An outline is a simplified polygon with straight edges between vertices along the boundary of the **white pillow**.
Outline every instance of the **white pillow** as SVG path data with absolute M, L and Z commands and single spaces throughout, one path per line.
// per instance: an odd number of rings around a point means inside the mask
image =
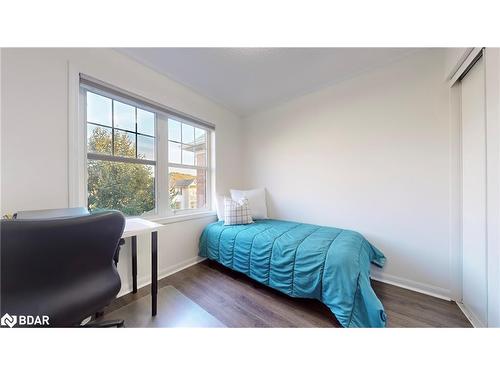
M 218 195 L 216 197 L 216 206 L 217 216 L 219 221 L 224 220 L 224 196 Z
M 265 188 L 260 189 L 244 190 L 230 190 L 232 200 L 238 201 L 243 198 L 247 198 L 248 200 L 249 206 L 251 213 L 253 219 L 267 219 L 268 217 L 267 210 Z
M 224 225 L 237 225 L 248 224 L 253 223 L 248 203 L 248 199 L 244 198 L 238 201 L 233 200 L 227 197 L 224 197 Z

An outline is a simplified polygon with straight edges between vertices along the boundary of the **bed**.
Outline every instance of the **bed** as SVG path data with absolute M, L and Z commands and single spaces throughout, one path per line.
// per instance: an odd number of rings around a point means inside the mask
M 259 282 L 293 297 L 318 299 L 328 306 L 343 327 L 385 327 L 386 317 L 383 306 L 370 285 L 370 263 L 382 267 L 386 257 L 357 232 L 335 228 L 278 220 L 267 220 L 256 220 L 254 224 L 225 226 L 223 221 L 211 223 L 203 230 L 199 244 L 199 255 L 213 260 L 231 269 L 242 273 Z

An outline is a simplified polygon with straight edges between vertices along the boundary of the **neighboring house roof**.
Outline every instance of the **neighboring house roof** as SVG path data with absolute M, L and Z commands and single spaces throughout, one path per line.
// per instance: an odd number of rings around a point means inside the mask
M 182 188 L 187 187 L 193 183 L 195 179 L 180 179 L 175 181 L 174 186 L 178 188 Z

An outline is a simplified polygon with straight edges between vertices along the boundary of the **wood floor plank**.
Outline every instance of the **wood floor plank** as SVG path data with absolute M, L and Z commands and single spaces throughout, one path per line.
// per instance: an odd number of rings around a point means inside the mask
M 217 263 L 207 260 L 165 278 L 159 281 L 159 288 L 171 285 L 228 327 L 341 327 L 327 306 L 316 300 L 292 298 L 257 282 L 242 274 L 228 269 Z M 372 286 L 384 306 L 388 319 L 387 327 L 471 327 L 470 323 L 455 303 L 372 280 Z M 117 299 L 104 311 L 108 314 L 149 294 L 149 286 L 137 290 L 137 294 L 128 294 Z

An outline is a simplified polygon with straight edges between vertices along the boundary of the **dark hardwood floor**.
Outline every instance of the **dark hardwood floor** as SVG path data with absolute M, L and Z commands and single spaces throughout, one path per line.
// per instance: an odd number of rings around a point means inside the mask
M 228 327 L 340 327 L 334 316 L 326 306 L 316 300 L 292 298 L 270 288 L 262 285 L 244 275 L 207 260 L 165 278 L 159 281 L 159 288 L 171 285 Z M 385 307 L 388 318 L 388 327 L 471 327 L 469 322 L 455 303 L 443 300 L 372 280 L 373 288 Z M 128 294 L 117 299 L 106 309 L 106 313 L 112 312 L 149 294 L 149 286 L 137 290 L 137 294 Z M 159 309 L 158 316 L 162 313 Z

